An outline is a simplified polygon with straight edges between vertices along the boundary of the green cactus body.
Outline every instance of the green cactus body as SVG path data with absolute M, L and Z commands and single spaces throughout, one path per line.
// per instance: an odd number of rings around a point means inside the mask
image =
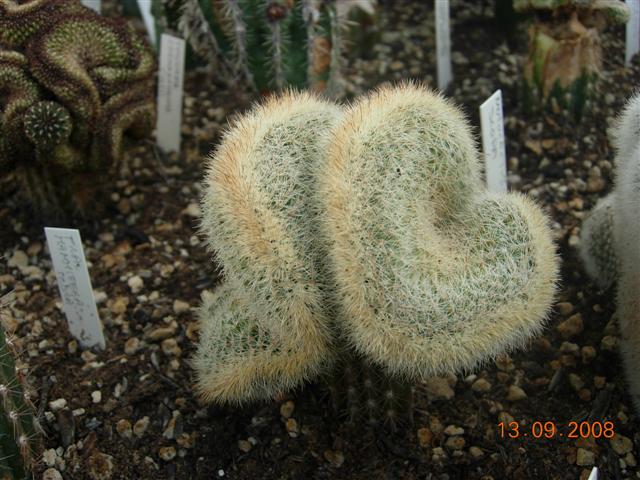
M 640 412 L 640 301 L 638 293 L 640 289 L 640 222 L 637 215 L 640 210 L 640 93 L 630 99 L 624 112 L 619 119 L 613 142 L 617 150 L 615 166 L 615 184 L 611 193 L 599 202 L 585 221 L 581 235 L 581 254 L 587 273 L 602 287 L 609 287 L 615 283 L 617 291 L 616 301 L 621 343 L 620 350 L 633 401 L 638 412 Z
M 551 13 L 551 15 L 538 15 L 529 29 L 529 52 L 524 73 L 525 103 L 532 107 L 549 106 L 556 109 L 560 108 L 568 111 L 578 120 L 582 117 L 587 103 L 593 96 L 596 90 L 602 62 L 599 32 L 606 23 L 625 23 L 629 17 L 629 11 L 626 5 L 618 0 L 514 0 L 514 9 L 518 12 Z
M 9 8 L 10 15 L 2 18 L 13 38 L 23 31 L 23 20 L 48 15 L 48 22 L 33 23 L 23 41 L 15 41 L 11 51 L 0 50 L 0 86 L 10 91 L 11 95 L 0 97 L 0 110 L 6 112 L 1 119 L 0 163 L 16 171 L 23 184 L 25 195 L 44 217 L 63 217 L 71 213 L 84 215 L 101 210 L 95 196 L 107 174 L 117 168 L 122 159 L 122 139 L 125 131 L 135 136 L 144 136 L 153 129 L 155 110 L 154 81 L 155 61 L 153 52 L 132 28 L 123 23 L 101 17 L 73 0 L 57 0 L 46 4 L 34 1 Z M 7 8 L 7 1 L 0 0 L 0 8 Z
M 352 107 L 336 130 L 320 180 L 319 190 L 325 209 L 323 224 L 340 312 L 339 317 L 350 342 L 362 354 L 400 378 L 417 379 L 469 368 L 525 341 L 541 330 L 546 312 L 552 300 L 557 269 L 550 231 L 542 214 L 527 198 L 513 194 L 498 195 L 487 193 L 480 180 L 480 168 L 469 128 L 459 112 L 443 99 L 419 87 L 407 85 L 398 89 L 382 89 Z
M 223 267 L 226 283 L 211 296 L 206 297 L 201 312 L 201 340 L 194 362 L 201 396 L 210 401 L 238 403 L 275 396 L 278 392 L 290 389 L 323 370 L 331 361 L 329 319 L 323 286 L 325 280 L 320 262 L 322 256 L 316 230 L 317 207 L 312 201 L 310 177 L 325 151 L 327 133 L 338 120 L 340 109 L 306 94 L 287 93 L 284 97 L 271 100 L 237 122 L 226 135 L 210 164 L 203 210 L 202 230 Z
M 0 478 L 14 480 L 25 480 L 30 477 L 29 473 L 36 453 L 39 449 L 39 441 L 41 430 L 37 421 L 34 416 L 34 407 L 25 392 L 20 375 L 17 371 L 14 360 L 14 352 L 10 342 L 7 338 L 4 329 L 0 325 L 0 469 Z M 4 315 L 4 301 L 0 298 L 0 315 Z

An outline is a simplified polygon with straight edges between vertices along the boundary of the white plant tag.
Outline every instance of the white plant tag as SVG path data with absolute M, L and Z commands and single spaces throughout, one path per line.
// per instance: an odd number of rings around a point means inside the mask
M 86 7 L 90 8 L 100 14 L 101 12 L 101 0 L 82 0 L 81 3 Z
M 447 88 L 452 78 L 451 51 L 450 28 L 450 15 L 449 0 L 435 0 L 436 42 L 438 87 L 442 92 Z
M 157 35 L 155 25 L 155 21 L 151 11 L 151 0 L 137 0 L 138 7 L 140 11 L 143 20 L 152 44 L 152 45 L 156 46 L 157 40 Z
M 598 470 L 597 467 L 593 467 L 593 468 L 588 479 L 589 480 L 598 480 L 599 478 Z
M 55 228 L 45 227 L 45 233 L 52 260 L 65 313 L 71 334 L 78 340 L 82 347 L 91 347 L 98 345 L 101 349 L 105 349 L 105 341 L 93 293 L 79 231 L 74 229 Z
M 501 193 L 507 191 L 507 182 L 505 140 L 504 133 L 502 99 L 501 90 L 498 90 L 480 106 L 480 112 L 483 150 L 485 161 L 485 169 L 487 188 L 492 192 Z
M 180 152 L 184 68 L 185 64 L 185 40 L 163 33 L 161 37 L 160 52 L 158 94 L 157 105 L 158 109 L 157 130 L 157 144 L 165 152 Z
M 630 18 L 626 26 L 626 38 L 625 61 L 625 65 L 629 66 L 633 56 L 640 51 L 640 0 L 626 0 L 626 4 L 630 11 Z

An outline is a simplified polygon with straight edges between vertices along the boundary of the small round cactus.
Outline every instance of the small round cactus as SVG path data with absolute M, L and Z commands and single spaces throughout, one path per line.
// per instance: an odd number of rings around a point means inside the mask
M 557 266 L 549 227 L 541 211 L 521 194 L 489 194 L 481 181 L 480 166 L 469 127 L 458 110 L 438 96 L 419 86 L 405 85 L 399 88 L 383 88 L 354 104 L 334 133 L 327 159 L 318 174 L 320 197 L 324 206 L 323 231 L 336 292 L 340 323 L 351 344 L 364 356 L 385 367 L 390 374 L 403 378 L 419 379 L 469 368 L 523 342 L 540 331 L 554 294 Z
M 72 121 L 68 110 L 56 102 L 48 101 L 40 101 L 30 106 L 25 113 L 23 121 L 25 133 L 27 137 L 37 148 L 44 149 L 50 148 L 65 142 L 68 140 L 72 130 Z
M 613 238 L 614 219 L 613 196 L 608 196 L 601 200 L 590 213 L 583 223 L 581 233 L 581 247 L 580 252 L 582 260 L 589 276 L 593 278 L 601 288 L 608 288 L 613 285 L 618 274 L 619 268 Z
M 201 396 L 210 401 L 237 403 L 274 396 L 279 392 L 290 389 L 325 369 L 332 359 L 330 319 L 325 296 L 321 246 L 317 239 L 318 207 L 313 201 L 313 173 L 325 153 L 328 133 L 340 117 L 340 108 L 306 94 L 288 93 L 257 108 L 234 124 L 213 156 L 208 171 L 203 209 L 202 230 L 223 267 L 226 284 L 205 300 L 201 312 L 201 339 L 194 362 Z

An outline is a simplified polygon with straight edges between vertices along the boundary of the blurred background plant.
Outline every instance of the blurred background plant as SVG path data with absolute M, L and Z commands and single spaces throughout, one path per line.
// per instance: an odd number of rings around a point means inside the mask
M 525 107 L 530 108 L 549 107 L 556 111 L 562 109 L 570 113 L 575 119 L 580 120 L 590 99 L 596 91 L 602 65 L 600 33 L 608 24 L 625 24 L 629 17 L 629 9 L 621 0 L 512 0 L 515 12 L 532 14 L 533 18 L 528 30 L 529 40 L 529 50 L 524 71 L 523 89 Z

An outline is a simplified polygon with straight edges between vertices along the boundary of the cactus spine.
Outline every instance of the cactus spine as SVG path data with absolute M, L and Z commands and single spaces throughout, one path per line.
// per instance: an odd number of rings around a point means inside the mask
M 206 401 L 238 403 L 272 396 L 320 373 L 330 376 L 331 359 L 338 359 L 332 380 L 334 402 L 354 415 L 359 405 L 369 418 L 383 417 L 392 424 L 398 416 L 398 405 L 410 405 L 413 393 L 408 382 L 470 367 L 520 343 L 540 330 L 554 292 L 557 267 L 549 229 L 539 209 L 519 194 L 489 195 L 482 185 L 478 160 L 469 129 L 458 110 L 424 88 L 406 85 L 383 89 L 363 99 L 345 112 L 306 94 L 289 94 L 271 100 L 235 123 L 211 160 L 203 206 L 202 230 L 223 266 L 227 282 L 212 295 L 205 295 L 201 313 L 201 337 L 195 361 L 199 390 Z
M 587 268 L 587 272 L 596 279 L 607 278 L 614 272 L 617 285 L 617 312 L 621 341 L 621 353 L 632 398 L 637 409 L 640 413 L 640 337 L 640 284 L 640 221 L 637 214 L 640 209 L 640 93 L 632 97 L 620 119 L 613 142 L 617 151 L 616 160 L 615 184 L 612 192 L 597 204 L 596 208 L 585 222 L 581 238 L 581 254 Z M 606 207 L 611 210 L 610 216 L 601 214 Z M 602 287 L 608 287 L 612 282 L 599 282 Z M 592 232 L 603 232 L 594 236 Z
M 19 480 L 28 479 L 34 457 L 39 448 L 39 441 L 41 429 L 34 415 L 34 407 L 21 379 L 21 374 L 16 368 L 14 360 L 15 351 L 12 343 L 5 333 L 4 329 L 0 324 L 0 398 L 2 414 L 0 416 L 0 475 L 1 479 Z M 0 317 L 5 315 L 6 299 L 0 299 Z

